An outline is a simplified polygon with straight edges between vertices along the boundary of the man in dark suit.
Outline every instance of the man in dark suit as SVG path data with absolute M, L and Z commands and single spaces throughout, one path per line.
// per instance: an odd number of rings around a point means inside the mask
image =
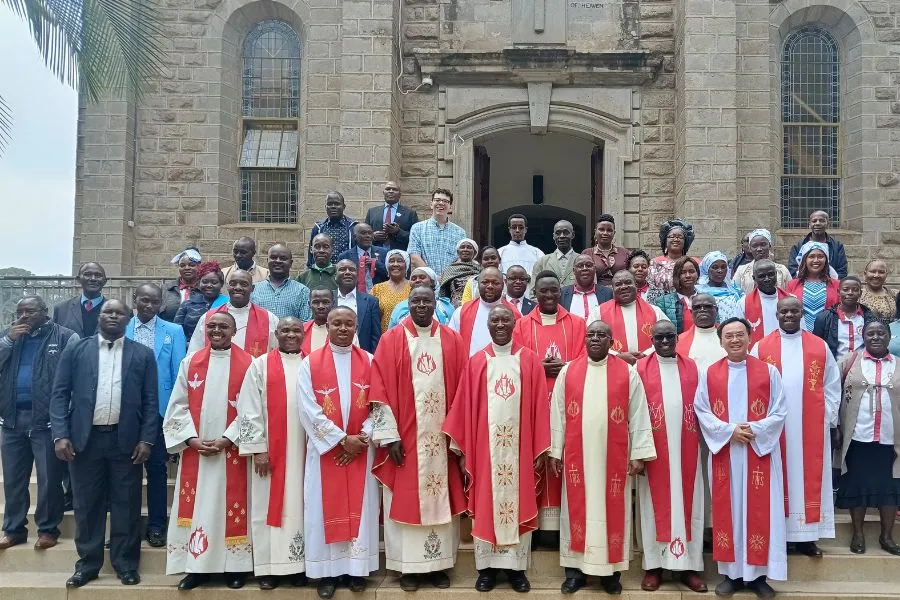
M 507 269 L 505 280 L 506 289 L 505 293 L 507 301 L 520 311 L 521 315 L 527 315 L 535 308 L 536 303 L 525 295 L 531 281 L 531 277 L 525 268 L 519 265 L 513 265 Z
M 596 271 L 593 260 L 590 255 L 581 254 L 576 257 L 574 267 L 575 284 L 562 287 L 559 304 L 572 314 L 587 320 L 591 310 L 600 304 L 613 298 L 612 291 L 604 286 L 596 285 Z
M 53 318 L 54 322 L 73 331 L 82 338 L 94 335 L 97 328 L 98 316 L 105 301 L 102 292 L 107 280 L 104 268 L 98 263 L 90 262 L 82 265 L 76 278 L 82 289 L 81 297 L 76 297 L 58 304 L 54 307 Z
M 401 191 L 399 185 L 394 181 L 388 181 L 383 188 L 384 205 L 370 208 L 364 221 L 374 230 L 374 241 L 376 245 L 388 249 L 396 249 L 407 250 L 409 239 L 410 228 L 419 220 L 416 211 L 400 204 Z
M 98 334 L 69 345 L 62 356 L 57 371 L 50 407 L 51 430 L 57 457 L 69 463 L 74 496 L 76 528 L 75 543 L 79 556 L 74 573 L 66 582 L 67 587 L 80 587 L 96 578 L 103 565 L 107 507 L 110 515 L 110 546 L 111 562 L 123 585 L 139 584 L 141 485 L 143 464 L 150 456 L 152 444 L 156 441 L 159 425 L 157 368 L 153 351 L 123 336 L 130 316 L 124 302 L 109 299 L 101 308 L 98 323 Z
M 371 226 L 365 223 L 358 223 L 353 227 L 354 246 L 338 256 L 338 260 L 350 260 L 355 263 L 360 270 L 358 276 L 357 289 L 366 293 L 370 292 L 374 284 L 387 281 L 388 276 L 385 264 L 385 258 L 386 250 L 379 246 L 373 246 L 373 230 Z
M 357 291 L 357 266 L 348 259 L 343 259 L 337 263 L 336 281 L 339 288 L 335 293 L 333 306 L 347 306 L 353 309 L 357 314 L 357 333 L 360 347 L 369 352 L 374 353 L 381 336 L 381 311 L 378 300 L 369 294 Z

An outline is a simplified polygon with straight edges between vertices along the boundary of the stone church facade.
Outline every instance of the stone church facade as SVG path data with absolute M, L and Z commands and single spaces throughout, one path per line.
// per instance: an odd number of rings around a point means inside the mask
M 325 192 L 338 189 L 346 198 L 348 216 L 361 217 L 380 201 L 384 181 L 399 181 L 405 202 L 427 216 L 430 189 L 443 186 L 454 192 L 453 218 L 483 243 L 496 237 L 513 211 L 529 215 L 532 233 L 545 241 L 546 225 L 565 215 L 574 222 L 582 244 L 589 243 L 591 224 L 600 212 L 615 215 L 618 243 L 658 253 L 658 224 L 673 215 L 692 222 L 697 232 L 693 255 L 719 248 L 732 255 L 746 231 L 764 225 L 777 233 L 780 258 L 802 231 L 812 207 L 831 211 L 855 271 L 870 257 L 900 258 L 900 0 L 165 0 L 161 9 L 169 39 L 165 69 L 138 97 L 129 94 L 79 108 L 74 264 L 98 259 L 111 275 L 170 276 L 169 258 L 188 245 L 198 245 L 208 257 L 227 259 L 232 241 L 243 234 L 256 238 L 261 248 L 283 240 L 295 250 L 295 266 L 303 264 L 310 226 L 324 215 Z

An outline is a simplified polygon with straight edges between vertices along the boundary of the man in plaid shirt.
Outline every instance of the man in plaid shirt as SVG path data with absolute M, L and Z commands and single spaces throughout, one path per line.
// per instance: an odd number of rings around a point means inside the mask
M 267 279 L 255 285 L 251 295 L 251 302 L 275 314 L 279 319 L 288 316 L 296 317 L 303 321 L 309 321 L 312 317 L 310 302 L 310 291 L 307 286 L 290 278 L 290 271 L 292 264 L 292 252 L 286 245 L 278 243 L 272 246 L 268 252 L 268 261 L 269 275 Z
M 427 266 L 433 269 L 439 278 L 446 267 L 457 259 L 456 248 L 459 241 L 466 237 L 465 231 L 459 226 L 450 222 L 449 215 L 453 200 L 452 191 L 442 188 L 436 188 L 432 194 L 432 216 L 428 219 L 414 224 L 410 230 L 410 239 L 408 247 L 412 268 Z

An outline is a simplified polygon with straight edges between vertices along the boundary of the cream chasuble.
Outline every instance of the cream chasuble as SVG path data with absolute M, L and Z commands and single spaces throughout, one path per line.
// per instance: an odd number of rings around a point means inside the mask
M 447 403 L 444 381 L 444 363 L 439 329 L 431 337 L 431 327 L 423 328 L 415 325 L 418 335 L 414 336 L 404 328 L 412 365 L 428 365 L 424 369 L 411 368 L 413 390 L 415 394 L 416 424 L 417 440 L 406 440 L 403 447 L 407 453 L 415 452 L 417 460 L 420 515 L 423 525 L 403 524 L 390 518 L 393 495 L 388 486 L 382 486 L 384 505 L 384 537 L 386 560 L 386 568 L 405 574 L 426 573 L 452 568 L 455 563 L 459 540 L 459 517 L 451 517 L 450 499 L 447 478 L 448 469 L 447 438 L 441 430 L 446 413 Z M 401 439 L 393 412 L 385 404 L 376 404 L 373 408 L 374 429 L 372 439 L 376 445 L 383 446 Z
M 750 445 L 730 444 L 731 484 L 730 498 L 733 523 L 735 562 L 718 562 L 718 572 L 733 579 L 743 579 L 748 582 L 763 576 L 776 580 L 787 580 L 787 565 L 781 452 L 779 442 L 787 410 L 780 377 L 776 368 L 769 364 L 770 384 L 770 396 L 768 412 L 764 418 L 750 423 L 752 432 L 757 436 Z M 736 363 L 728 361 L 728 422 L 719 420 L 712 411 L 707 384 L 706 370 L 701 370 L 694 406 L 703 435 L 710 450 L 708 469 L 711 473 L 712 456 L 729 444 L 736 424 L 748 423 L 748 387 L 746 361 Z M 767 566 L 750 565 L 746 560 L 747 497 L 754 489 L 748 489 L 747 452 L 756 452 L 760 457 L 771 453 L 769 554 Z
M 627 352 L 638 352 L 638 342 L 637 302 L 632 302 L 631 304 L 625 305 L 621 305 L 622 317 L 624 324 L 627 343 Z M 594 321 L 601 320 L 600 314 L 600 306 L 596 306 L 591 312 L 589 317 L 586 322 L 588 325 Z M 660 308 L 651 304 L 657 320 L 669 321 L 670 320 Z
M 180 497 L 175 493 L 168 526 L 166 574 L 197 573 L 249 572 L 254 569 L 251 544 L 225 548 L 226 461 L 230 452 L 224 451 L 215 456 L 199 458 L 195 505 L 190 527 L 179 527 L 178 520 Z M 182 361 L 163 422 L 163 431 L 168 452 L 177 455 L 187 448 L 186 441 L 193 437 L 208 440 L 224 437 L 236 442 L 239 437 L 237 420 L 227 424 L 228 386 L 230 367 L 230 350 L 211 350 L 199 423 L 199 432 L 195 429 L 188 402 L 188 372 L 191 355 Z M 183 462 L 179 462 L 175 490 L 181 490 L 181 473 Z
M 286 432 L 284 501 L 281 528 L 267 525 L 272 475 L 262 478 L 250 467 L 251 527 L 254 572 L 256 576 L 297 574 L 305 571 L 305 549 L 303 529 L 303 487 L 306 444 L 306 435 L 298 416 L 297 379 L 302 358 L 299 353 L 290 354 L 281 352 L 286 392 Z M 239 454 L 248 456 L 269 451 L 267 388 L 267 370 L 269 355 L 263 355 L 254 360 L 245 378 L 237 405 L 240 427 Z
M 823 454 L 820 523 L 806 523 L 804 474 L 803 409 L 803 391 L 807 383 L 804 373 L 802 339 L 802 331 L 791 334 L 781 330 L 781 349 L 782 381 L 787 412 L 784 426 L 787 456 L 784 461 L 787 472 L 789 507 L 788 511 L 786 536 L 788 542 L 805 542 L 835 537 L 834 508 L 832 484 L 832 458 L 829 428 L 837 426 L 841 394 L 840 370 L 829 349 L 825 351 L 824 396 L 825 402 L 824 443 Z M 753 356 L 758 356 L 759 344 L 752 351 Z
M 632 477 L 626 477 L 624 482 L 607 481 L 607 446 L 608 418 L 607 359 L 596 362 L 588 360 L 584 385 L 584 401 L 582 407 L 583 458 L 586 514 L 585 553 L 572 552 L 567 492 L 568 478 L 563 478 L 560 536 L 560 563 L 562 567 L 577 568 L 587 575 L 609 576 L 618 571 L 628 570 L 631 550 L 631 535 L 626 533 L 623 543 L 623 561 L 615 564 L 608 563 L 606 500 L 606 487 L 622 485 L 627 499 L 631 497 Z M 656 455 L 646 398 L 642 382 L 635 368 L 629 366 L 629 401 L 628 406 L 629 460 L 653 459 Z M 562 460 L 563 456 L 566 422 L 566 406 L 565 389 L 568 365 L 558 375 L 551 399 L 551 457 Z M 625 531 L 631 533 L 632 521 L 631 502 L 626 502 Z
M 302 361 L 297 382 L 300 420 L 307 434 L 307 446 L 304 479 L 304 527 L 306 548 L 306 573 L 311 578 L 334 577 L 345 575 L 364 577 L 379 569 L 379 500 L 377 480 L 369 473 L 366 479 L 358 537 L 351 542 L 326 544 L 323 513 L 322 487 L 327 484 L 321 477 L 320 457 L 339 444 L 347 433 L 338 427 L 324 414 L 313 389 L 309 358 Z M 333 356 L 337 377 L 343 422 L 348 423 L 351 403 L 356 396 L 356 390 L 351 390 L 351 349 L 332 345 Z M 367 452 L 367 471 L 371 471 L 374 458 L 374 448 L 370 446 Z M 372 436 L 372 416 L 363 423 L 363 432 Z
M 704 491 L 702 469 L 697 469 L 693 491 L 690 542 L 685 527 L 685 510 L 682 489 L 682 475 L 681 444 L 685 407 L 683 403 L 681 381 L 676 358 L 657 356 L 660 372 L 669 460 L 669 484 L 671 513 L 671 542 L 657 542 L 656 525 L 648 477 L 638 477 L 638 501 L 640 513 L 640 529 L 643 553 L 643 566 L 644 570 L 661 568 L 676 571 L 690 570 L 703 572 Z M 698 468 L 701 459 L 698 452 Z
M 232 340 L 234 344 L 241 348 L 246 350 L 244 347 L 250 311 L 250 304 L 240 308 L 233 307 L 229 302 L 227 312 L 232 315 L 235 320 L 237 327 L 236 333 Z M 203 315 L 198 322 L 190 340 L 188 350 L 189 354 L 201 349 L 206 345 L 206 335 L 205 331 L 206 315 Z M 269 342 L 266 351 L 267 352 L 279 346 L 274 334 L 279 318 L 268 310 L 267 312 L 269 319 Z

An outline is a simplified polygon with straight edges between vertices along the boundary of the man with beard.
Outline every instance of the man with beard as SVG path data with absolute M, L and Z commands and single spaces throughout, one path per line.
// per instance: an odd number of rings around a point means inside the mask
M 613 298 L 610 288 L 596 284 L 596 274 L 595 263 L 589 254 L 580 254 L 574 261 L 573 275 L 575 282 L 562 288 L 561 293 L 560 304 L 574 316 L 580 317 L 586 321 L 594 309 Z
M 591 311 L 589 322 L 600 320 L 609 325 L 612 333 L 611 349 L 621 358 L 630 364 L 635 364 L 652 346 L 651 335 L 652 325 L 659 320 L 669 320 L 659 308 L 646 302 L 638 295 L 634 277 L 628 270 L 616 272 L 612 279 L 613 299 L 602 304 Z
M 491 340 L 487 327 L 488 317 L 491 310 L 499 305 L 503 305 L 510 309 L 517 320 L 521 315 L 516 309 L 503 298 L 503 279 L 499 270 L 495 268 L 486 268 L 480 275 L 478 284 L 479 298 L 464 304 L 456 309 L 449 323 L 449 327 L 460 334 L 468 351 L 468 355 L 472 356 L 487 346 Z
M 456 460 L 449 460 L 447 440 L 441 429 L 468 356 L 462 341 L 457 334 L 434 319 L 435 299 L 433 289 L 418 286 L 409 295 L 410 316 L 383 336 L 372 363 L 372 385 L 369 396 L 375 425 L 372 440 L 379 448 L 373 473 L 383 485 L 384 509 L 384 535 L 387 568 L 401 573 L 400 586 L 404 591 L 416 591 L 423 576 L 437 588 L 447 588 L 451 582 L 443 570 L 454 567 L 459 539 L 459 516 L 466 508 L 462 476 Z

